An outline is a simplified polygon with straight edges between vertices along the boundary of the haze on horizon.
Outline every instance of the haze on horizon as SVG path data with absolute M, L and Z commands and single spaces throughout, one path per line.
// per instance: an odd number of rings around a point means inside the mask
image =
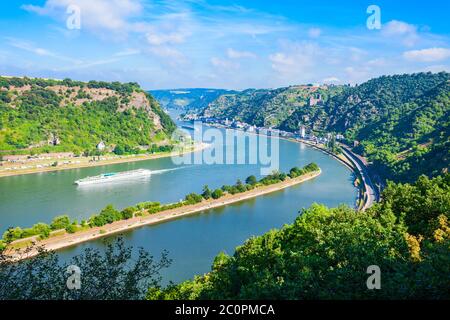
M 412 73 L 423 71 L 450 71 L 450 54 L 449 27 L 446 18 L 450 5 L 439 0 L 421 1 L 368 1 L 352 0 L 340 2 L 321 0 L 311 3 L 307 1 L 284 1 L 278 4 L 272 1 L 188 0 L 184 1 L 144 0 L 52 0 L 42 1 L 14 0 L 0 3 L 0 75 L 84 80 L 139 82 L 144 89 L 189 88 L 197 87 L 237 89 L 278 87 L 298 84 L 315 83 L 356 84 L 384 74 Z M 366 24 L 369 14 L 366 9 L 371 5 L 378 5 L 381 13 L 381 29 L 369 29 Z M 73 12 L 71 4 L 80 10 L 80 28 L 69 28 L 67 22 Z

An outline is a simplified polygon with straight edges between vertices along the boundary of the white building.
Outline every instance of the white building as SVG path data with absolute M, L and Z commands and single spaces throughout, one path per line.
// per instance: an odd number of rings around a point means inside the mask
M 306 127 L 302 125 L 300 129 L 300 135 L 303 140 L 306 136 Z
M 106 148 L 106 146 L 104 142 L 102 141 L 100 141 L 97 145 L 97 147 L 96 145 L 97 150 L 102 151 Z

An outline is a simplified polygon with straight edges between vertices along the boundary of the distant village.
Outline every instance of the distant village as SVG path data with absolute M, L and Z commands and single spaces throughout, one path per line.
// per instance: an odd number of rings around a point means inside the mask
M 344 137 L 342 134 L 326 133 L 321 136 L 318 136 L 308 130 L 306 126 L 300 124 L 298 130 L 294 132 L 290 132 L 270 127 L 259 127 L 243 122 L 236 120 L 229 120 L 227 117 L 225 120 L 212 117 L 211 118 L 205 117 L 199 117 L 196 115 L 189 115 L 184 118 L 184 120 L 196 121 L 197 120 L 209 125 L 212 126 L 236 129 L 243 130 L 247 132 L 252 133 L 275 135 L 286 138 L 299 139 L 315 144 L 319 144 L 328 145 L 332 140 L 343 141 Z M 355 146 L 359 143 L 355 140 L 354 144 Z

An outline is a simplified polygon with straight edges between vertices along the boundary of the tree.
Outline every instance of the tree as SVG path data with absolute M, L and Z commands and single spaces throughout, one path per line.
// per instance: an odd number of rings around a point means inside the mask
M 76 223 L 73 223 L 71 224 L 67 226 L 66 226 L 65 230 L 69 233 L 75 233 L 78 229 L 78 227 Z
M 205 185 L 203 189 L 202 196 L 203 198 L 207 200 L 211 198 L 211 191 L 207 185 Z
M 68 215 L 60 215 L 62 216 L 58 216 L 53 219 L 51 224 L 50 225 L 51 229 L 54 230 L 65 229 L 71 223 Z
M 123 155 L 125 152 L 124 147 L 120 146 L 122 145 L 118 145 L 114 148 L 113 152 L 117 155 Z
M 218 199 L 222 197 L 223 195 L 223 191 L 221 189 L 217 189 L 213 191 L 211 195 L 213 199 Z
M 161 280 L 160 271 L 168 267 L 171 263 L 166 251 L 162 252 L 161 257 L 158 261 L 141 247 L 133 255 L 133 248 L 125 246 L 121 237 L 111 243 L 105 243 L 106 247 L 103 252 L 97 249 L 87 248 L 82 253 L 75 256 L 69 261 L 64 262 L 59 260 L 58 253 L 41 251 L 39 255 L 30 259 L 23 260 L 18 263 L 11 263 L 5 255 L 0 252 L 0 300 L 58 300 L 65 299 L 96 300 L 125 300 L 144 299 L 148 286 L 159 286 Z M 69 290 L 66 283 L 70 275 L 66 272 L 71 264 L 80 268 L 82 284 L 80 290 Z
M 137 211 L 137 208 L 132 207 L 128 207 L 121 211 L 122 218 L 125 219 L 129 219 L 133 217 L 135 212 Z
M 93 215 L 90 219 L 90 224 L 93 226 L 97 227 L 117 221 L 122 219 L 122 217 L 121 213 L 114 208 L 111 204 L 105 207 L 98 215 Z
M 200 202 L 204 199 L 203 198 L 202 196 L 195 193 L 191 193 L 187 195 L 186 194 L 185 200 L 187 203 L 188 204 L 195 204 Z
M 252 176 L 247 177 L 246 182 L 246 184 L 255 185 L 257 184 L 257 179 L 254 175 L 250 175 Z

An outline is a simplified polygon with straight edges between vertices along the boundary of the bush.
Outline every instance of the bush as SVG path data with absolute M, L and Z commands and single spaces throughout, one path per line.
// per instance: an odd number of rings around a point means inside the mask
M 137 208 L 133 207 L 128 207 L 121 211 L 122 220 L 123 219 L 128 219 L 132 218 L 134 214 L 137 210 Z
M 160 202 L 144 202 L 137 204 L 137 206 L 136 206 L 138 210 L 149 210 L 153 208 L 159 207 L 161 205 Z
M 63 216 L 58 216 L 53 219 L 51 225 L 50 223 L 50 228 L 53 230 L 65 229 L 67 226 L 71 224 L 70 219 L 67 215 L 61 215 Z
M 289 175 L 291 178 L 295 178 L 304 174 L 304 173 L 303 169 L 301 169 L 297 167 L 294 167 L 290 170 Z
M 247 176 L 246 183 L 251 185 L 255 185 L 257 184 L 257 180 L 255 176 L 253 175 L 252 175 L 248 177 Z
M 99 215 L 95 215 L 91 217 L 90 221 L 90 225 L 93 226 L 97 227 L 114 222 L 115 221 L 121 220 L 122 216 L 120 212 L 115 209 L 112 205 L 108 205 L 103 209 L 102 210 Z
M 224 194 L 222 190 L 221 189 L 217 189 L 213 191 L 211 195 L 213 199 L 217 199 L 221 198 Z
M 195 193 L 191 193 L 187 195 L 186 194 L 185 200 L 186 204 L 193 204 L 200 203 L 203 199 L 203 197 L 202 196 Z
M 237 191 L 236 193 L 241 193 L 247 191 L 247 189 L 245 185 L 241 182 L 242 181 L 238 179 L 236 184 L 235 187 Z
M 310 172 L 317 171 L 319 170 L 319 166 L 315 163 L 311 163 L 309 164 L 305 166 L 304 166 L 303 170 L 306 172 Z
M 76 233 L 74 232 L 78 231 L 78 226 L 74 223 L 69 225 L 64 229 L 69 233 Z
M 206 200 L 207 200 L 211 198 L 211 191 L 207 185 L 205 185 L 203 189 L 202 197 Z
M 8 228 L 7 231 L 5 231 L 2 238 L 5 242 L 9 243 L 18 239 L 22 238 L 23 232 L 23 231 L 20 227 L 17 227 L 13 228 Z
M 38 235 L 42 238 L 47 238 L 50 234 L 51 229 L 50 226 L 44 223 L 37 223 L 30 228 L 24 229 L 22 233 L 21 238 L 25 238 L 33 236 Z

